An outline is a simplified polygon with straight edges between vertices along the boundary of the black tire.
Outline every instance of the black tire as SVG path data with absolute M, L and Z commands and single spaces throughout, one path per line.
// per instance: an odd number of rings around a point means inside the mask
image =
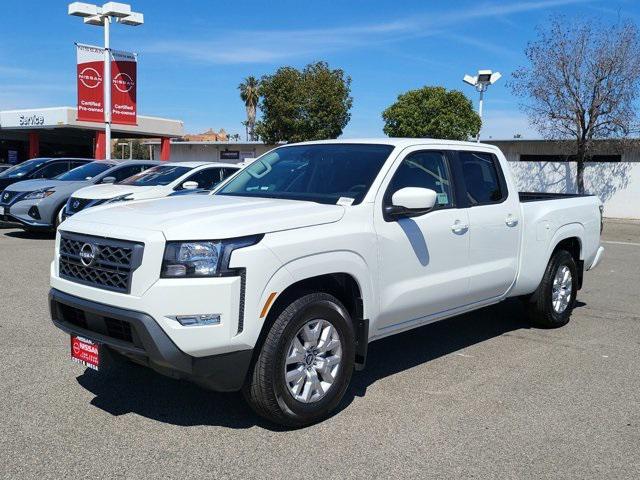
M 310 293 L 302 296 L 294 301 L 281 312 L 271 327 L 243 390 L 244 397 L 257 414 L 275 423 L 289 427 L 300 427 L 310 425 L 324 419 L 337 407 L 349 385 L 354 366 L 355 352 L 355 341 L 353 323 L 345 307 L 334 296 L 324 293 Z M 317 401 L 307 403 L 297 400 L 289 390 L 285 377 L 285 362 L 290 343 L 299 331 L 307 322 L 318 319 L 326 320 L 335 328 L 340 338 L 342 351 L 340 365 L 332 385 L 326 390 L 326 394 Z
M 577 291 L 577 265 L 572 255 L 565 250 L 556 250 L 549 261 L 542 280 L 536 291 L 529 298 L 527 304 L 529 316 L 532 323 L 537 326 L 544 328 L 555 328 L 563 326 L 569 322 L 572 311 L 574 307 Z M 571 289 L 568 304 L 564 310 L 558 312 L 554 307 L 553 303 L 554 281 L 556 275 L 564 266 L 569 269 L 571 277 Z

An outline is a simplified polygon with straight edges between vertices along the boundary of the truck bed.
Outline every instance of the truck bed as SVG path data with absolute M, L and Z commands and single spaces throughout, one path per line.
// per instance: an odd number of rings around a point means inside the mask
M 519 198 L 521 203 L 539 201 L 544 201 L 561 199 L 566 198 L 588 197 L 594 195 L 588 194 L 582 194 L 560 193 L 533 192 L 532 192 L 519 192 Z

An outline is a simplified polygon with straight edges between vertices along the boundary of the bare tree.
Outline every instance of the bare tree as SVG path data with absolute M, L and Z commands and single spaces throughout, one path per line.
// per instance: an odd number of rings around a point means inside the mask
M 584 193 L 584 163 L 593 155 L 594 139 L 626 139 L 637 130 L 637 113 L 634 105 L 637 98 L 640 84 L 640 45 L 638 29 L 634 23 L 626 22 L 605 26 L 592 21 L 570 22 L 562 16 L 551 20 L 549 24 L 539 28 L 538 39 L 529 43 L 525 51 L 529 64 L 515 71 L 510 85 L 514 94 L 527 100 L 521 107 L 528 114 L 530 123 L 547 139 L 574 139 L 571 157 L 577 162 L 577 176 L 576 181 L 579 192 Z

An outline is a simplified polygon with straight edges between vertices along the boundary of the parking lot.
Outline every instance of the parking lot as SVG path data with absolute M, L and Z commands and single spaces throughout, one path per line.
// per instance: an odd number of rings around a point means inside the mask
M 0 229 L 0 453 L 0 478 L 225 478 L 229 477 L 266 478 L 640 478 L 640 223 L 607 222 L 604 235 L 606 255 L 598 269 L 588 274 L 570 325 L 558 330 L 529 329 L 519 302 L 513 301 L 372 343 L 366 371 L 356 373 L 352 386 L 337 415 L 318 425 L 295 431 L 278 430 L 257 417 L 245 405 L 240 394 L 213 394 L 134 365 L 108 374 L 90 372 L 69 360 L 69 339 L 50 323 L 47 308 L 48 274 L 54 240 L 7 227 Z

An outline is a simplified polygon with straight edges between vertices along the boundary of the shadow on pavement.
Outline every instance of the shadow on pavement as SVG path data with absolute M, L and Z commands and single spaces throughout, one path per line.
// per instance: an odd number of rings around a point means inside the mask
M 51 232 L 43 231 L 33 231 L 15 230 L 3 233 L 5 236 L 13 238 L 24 239 L 36 239 L 34 240 L 42 239 L 51 240 L 55 238 L 55 234 Z
M 283 430 L 263 420 L 252 412 L 239 393 L 225 394 L 207 391 L 187 382 L 171 379 L 134 364 L 128 364 L 112 371 L 97 373 L 88 369 L 77 380 L 79 384 L 94 394 L 93 405 L 113 415 L 133 413 L 162 422 L 180 426 L 213 425 L 241 429 L 258 426 L 274 431 Z M 501 304 L 439 322 L 374 342 L 370 344 L 367 365 L 364 371 L 354 373 L 350 387 L 336 414 L 350 404 L 356 396 L 364 396 L 368 387 L 377 381 L 440 357 L 512 331 L 529 327 L 523 307 L 516 299 Z

